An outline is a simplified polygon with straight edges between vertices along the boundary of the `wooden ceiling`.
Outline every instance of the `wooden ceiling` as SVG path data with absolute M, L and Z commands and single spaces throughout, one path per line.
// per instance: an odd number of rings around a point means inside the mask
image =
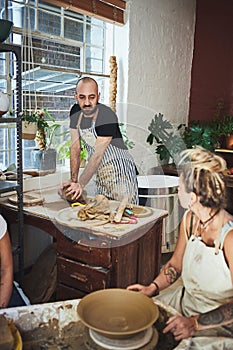
M 96 18 L 120 25 L 124 25 L 124 12 L 126 8 L 126 0 L 46 0 L 46 2 L 55 5 L 59 7 L 63 7 L 68 10 L 80 13 L 87 15 L 96 17 Z

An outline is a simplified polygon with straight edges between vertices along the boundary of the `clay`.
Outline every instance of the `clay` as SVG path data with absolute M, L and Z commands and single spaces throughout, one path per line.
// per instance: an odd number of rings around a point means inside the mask
M 54 319 L 47 323 L 41 324 L 40 326 L 32 331 L 21 333 L 23 341 L 23 350 L 53 350 L 57 349 L 64 350 L 93 350 L 93 345 L 95 350 L 100 350 L 104 349 L 96 344 L 94 345 L 89 335 L 88 329 L 80 322 L 71 323 L 62 329 L 60 335 L 59 333 L 58 320 Z M 171 333 L 167 334 L 162 333 L 166 322 L 170 315 L 164 310 L 159 308 L 160 314 L 158 319 L 154 325 L 159 334 L 159 339 L 156 347 L 152 346 L 152 349 L 148 343 L 144 349 L 151 350 L 171 350 L 175 348 L 178 344 Z
M 7 319 L 2 315 L 0 315 L 0 350 L 13 350 L 14 348 L 14 339 L 10 329 L 8 323 Z

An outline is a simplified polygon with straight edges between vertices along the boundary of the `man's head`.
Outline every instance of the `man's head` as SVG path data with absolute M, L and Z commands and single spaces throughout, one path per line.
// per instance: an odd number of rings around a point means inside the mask
M 97 103 L 98 103 L 100 97 L 100 93 L 98 91 L 98 85 L 96 81 L 92 78 L 88 77 L 85 77 L 78 80 L 76 87 L 75 99 L 79 104 L 79 105 L 82 111 L 83 109 L 84 114 L 89 115 L 93 114 L 95 112 Z

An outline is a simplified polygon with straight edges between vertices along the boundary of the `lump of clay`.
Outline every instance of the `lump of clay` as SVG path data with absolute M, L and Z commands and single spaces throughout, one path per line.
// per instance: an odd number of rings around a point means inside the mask
M 14 339 L 7 321 L 4 315 L 0 315 L 0 350 L 13 350 L 14 348 Z

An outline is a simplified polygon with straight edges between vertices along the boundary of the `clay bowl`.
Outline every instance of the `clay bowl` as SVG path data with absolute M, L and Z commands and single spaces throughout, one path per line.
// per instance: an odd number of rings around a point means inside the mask
M 1 27 L 0 34 L 0 42 L 3 43 L 8 37 L 9 36 L 13 26 L 13 22 L 9 21 L 10 20 L 0 19 L 0 29 Z
M 78 305 L 78 314 L 82 322 L 89 328 L 97 332 L 106 337 L 118 339 L 129 337 L 147 329 L 156 321 L 159 315 L 158 307 L 154 303 L 152 299 L 140 293 L 123 289 L 111 288 L 113 289 L 106 289 L 93 292 L 82 298 Z

